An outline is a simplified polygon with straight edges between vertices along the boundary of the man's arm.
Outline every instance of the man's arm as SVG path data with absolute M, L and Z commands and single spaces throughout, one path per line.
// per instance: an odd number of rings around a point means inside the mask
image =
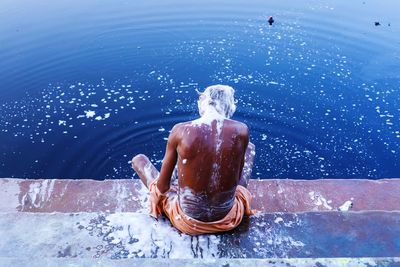
M 168 139 L 166 150 L 161 169 L 157 184 L 158 189 L 161 193 L 165 193 L 169 190 L 170 186 L 171 178 L 173 171 L 177 162 L 177 146 L 178 142 L 177 131 L 177 126 L 174 126 L 174 127 L 171 132 Z
M 249 144 L 249 129 L 245 126 L 242 131 L 243 141 L 244 148 L 242 162 L 241 161 L 240 166 L 239 181 L 242 176 L 243 168 L 246 159 L 246 155 L 247 147 Z

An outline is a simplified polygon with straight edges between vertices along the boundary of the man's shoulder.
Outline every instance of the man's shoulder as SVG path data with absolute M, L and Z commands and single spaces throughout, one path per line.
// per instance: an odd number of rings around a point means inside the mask
M 248 134 L 248 126 L 244 123 L 239 121 L 228 119 L 230 120 L 226 120 L 228 123 L 230 127 L 234 127 L 235 128 L 240 132 L 244 134 Z
M 236 120 L 228 119 L 226 121 L 232 124 L 233 124 L 238 127 L 247 128 L 247 125 L 244 123 Z
M 232 128 L 234 128 L 239 132 L 243 134 L 248 134 L 248 128 L 246 124 L 242 122 L 230 119 L 226 119 L 224 122 L 224 126 Z M 195 119 L 194 121 L 189 121 L 178 123 L 174 125 L 171 132 L 176 133 L 180 132 L 189 128 L 192 130 L 198 128 L 202 128 L 198 126 L 202 124 L 197 124 Z
M 190 121 L 186 122 L 181 122 L 176 124 L 172 127 L 171 134 L 173 136 L 181 136 L 179 135 L 178 134 L 186 130 L 188 126 L 189 127 L 192 126 Z
M 188 122 L 182 122 L 178 123 L 173 126 L 172 131 L 177 131 L 185 128 L 186 127 L 191 126 L 191 121 L 186 121 Z

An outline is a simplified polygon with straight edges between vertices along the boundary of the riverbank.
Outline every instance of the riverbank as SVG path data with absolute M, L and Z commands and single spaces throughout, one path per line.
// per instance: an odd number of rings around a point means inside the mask
M 20 265 L 34 259 L 38 266 L 57 266 L 61 265 L 84 266 L 111 266 L 118 265 L 152 266 L 160 258 L 169 258 L 165 266 L 244 266 L 267 263 L 273 266 L 283 266 L 290 264 L 297 266 L 371 266 L 397 266 L 400 262 L 400 226 L 400 179 L 364 180 L 251 180 L 249 188 L 253 195 L 253 207 L 259 210 L 258 214 L 249 218 L 245 217 L 239 227 L 233 231 L 222 234 L 193 237 L 181 234 L 170 226 L 169 222 L 162 218 L 155 220 L 147 215 L 147 192 L 138 180 L 39 180 L 2 178 L 0 182 L 0 234 L 0 266 Z

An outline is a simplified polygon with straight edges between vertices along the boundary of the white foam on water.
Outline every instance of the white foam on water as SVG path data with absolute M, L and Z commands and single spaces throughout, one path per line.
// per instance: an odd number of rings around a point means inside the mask
M 267 135 L 265 134 L 260 135 L 262 136 L 262 139 L 261 140 L 265 141 L 267 139 Z
M 87 110 L 89 111 L 84 111 L 87 118 L 91 118 L 95 116 L 96 112 L 95 114 L 95 111 Z

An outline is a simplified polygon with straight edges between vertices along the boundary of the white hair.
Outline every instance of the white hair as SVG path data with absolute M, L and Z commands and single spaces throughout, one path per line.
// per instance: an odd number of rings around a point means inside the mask
M 232 117 L 236 109 L 234 97 L 234 90 L 231 86 L 223 85 L 217 84 L 219 85 L 213 85 L 206 88 L 204 92 L 200 93 L 200 97 L 198 103 L 199 112 L 202 117 L 204 111 L 211 106 L 220 114 L 228 118 Z

